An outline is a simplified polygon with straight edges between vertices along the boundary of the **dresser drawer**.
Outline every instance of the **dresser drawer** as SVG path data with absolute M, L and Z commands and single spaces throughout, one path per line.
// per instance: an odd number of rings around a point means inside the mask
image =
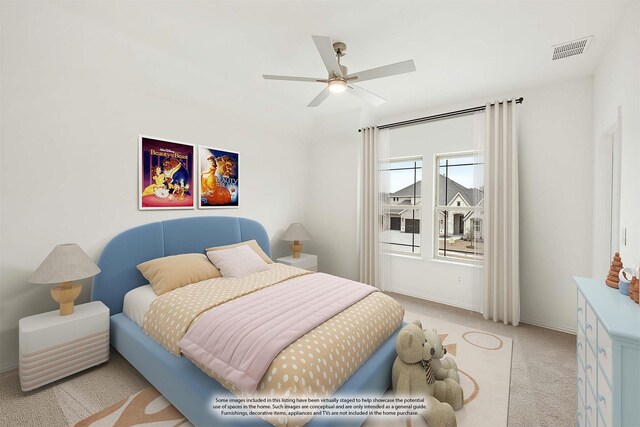
M 607 378 L 610 382 L 612 379 L 612 361 L 613 357 L 612 350 L 612 342 L 610 337 L 600 321 L 598 321 L 597 332 L 597 358 L 600 366 L 606 375 Z
M 576 386 L 578 390 L 582 396 L 585 396 L 586 390 L 586 374 L 584 365 L 582 360 L 578 359 L 577 366 L 577 373 Z
M 605 422 L 602 416 L 602 413 L 599 412 L 598 415 L 598 427 L 609 427 L 610 425 Z
M 586 355 L 585 353 L 587 345 L 584 331 L 579 327 L 577 329 L 577 335 L 576 350 L 580 361 L 584 364 L 586 360 Z
M 585 401 L 585 418 L 588 425 L 595 427 L 597 418 L 596 409 L 597 407 L 595 402 L 595 398 L 593 395 L 591 390 L 587 386 L 587 391 Z
M 576 416 L 577 418 L 577 426 L 582 427 L 586 426 L 585 425 L 584 403 L 583 395 L 584 389 L 583 387 L 582 392 L 578 392 L 578 396 Z
M 589 343 L 595 350 L 596 344 L 596 336 L 597 318 L 591 307 L 587 303 L 586 308 L 585 329 L 586 339 Z
M 597 406 L 599 411 L 607 426 L 612 426 L 613 411 L 612 392 L 603 375 L 602 371 L 598 369 L 597 400 Z
M 585 324 L 586 308 L 586 304 L 584 296 L 580 291 L 578 291 L 577 296 L 577 315 L 578 325 L 582 327 L 584 330 Z
M 589 384 L 593 389 L 595 391 L 597 376 L 596 377 L 597 360 L 591 348 L 588 347 L 586 351 L 585 370 L 585 375 L 587 379 Z M 587 395 L 590 393 L 586 393 Z

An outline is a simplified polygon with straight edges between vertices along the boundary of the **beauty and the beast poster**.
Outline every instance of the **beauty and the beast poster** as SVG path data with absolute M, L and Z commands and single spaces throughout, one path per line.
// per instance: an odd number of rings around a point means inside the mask
M 199 208 L 226 208 L 239 206 L 239 153 L 221 150 L 209 147 L 199 146 L 199 160 L 200 182 Z
M 163 140 L 140 136 L 140 150 L 139 209 L 194 209 L 194 195 L 197 190 L 194 184 L 194 145 Z

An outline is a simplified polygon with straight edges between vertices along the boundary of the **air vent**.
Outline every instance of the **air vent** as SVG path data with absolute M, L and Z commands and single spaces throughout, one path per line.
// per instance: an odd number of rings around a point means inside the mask
M 588 36 L 583 38 L 569 42 L 553 46 L 553 53 L 552 60 L 556 60 L 582 54 L 586 51 L 590 44 L 593 36 Z

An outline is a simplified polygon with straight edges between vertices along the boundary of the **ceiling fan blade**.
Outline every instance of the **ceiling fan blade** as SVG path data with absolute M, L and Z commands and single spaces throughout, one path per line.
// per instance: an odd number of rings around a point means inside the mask
M 346 76 L 347 80 L 353 80 L 356 82 L 360 82 L 385 77 L 416 71 L 416 69 L 413 59 L 380 67 L 367 70 L 351 74 Z
M 265 74 L 262 75 L 264 79 L 275 80 L 297 81 L 310 82 L 318 82 L 327 83 L 326 79 L 315 78 L 301 77 L 290 76 L 270 75 L 264 75 Z
M 376 106 L 383 104 L 386 100 L 360 87 L 353 84 L 347 84 L 347 92 L 348 92 Z
M 328 86 L 323 90 L 306 106 L 309 107 L 316 107 L 320 105 L 330 94 L 331 93 Z
M 330 76 L 336 75 L 337 76 L 342 77 L 342 72 L 338 63 L 334 49 L 330 37 L 322 36 L 312 35 L 313 40 L 327 70 Z

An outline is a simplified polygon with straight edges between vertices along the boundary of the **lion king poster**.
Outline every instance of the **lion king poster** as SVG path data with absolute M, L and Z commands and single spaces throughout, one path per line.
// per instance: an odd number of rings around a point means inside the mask
M 193 145 L 143 136 L 140 136 L 139 161 L 139 209 L 143 210 L 158 209 L 193 209 L 195 204 L 195 195 L 197 190 L 194 184 L 194 158 L 195 154 Z
M 235 208 L 239 206 L 239 153 L 222 150 L 203 146 L 199 146 L 199 208 Z

